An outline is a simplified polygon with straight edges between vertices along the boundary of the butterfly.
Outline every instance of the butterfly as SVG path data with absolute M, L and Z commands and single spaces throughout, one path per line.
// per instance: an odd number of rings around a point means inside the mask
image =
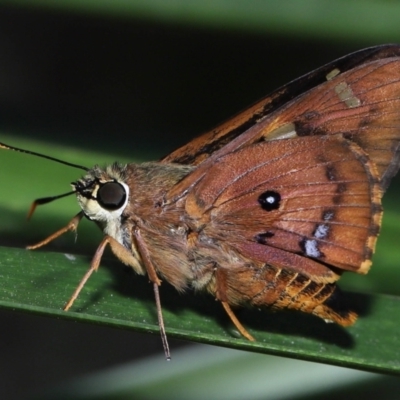
M 41 247 L 66 232 L 76 230 L 83 216 L 95 222 L 105 234 L 97 249 L 88 271 L 65 307 L 70 308 L 93 271 L 98 269 L 105 247 L 109 246 L 118 259 L 141 275 L 147 275 L 154 288 L 159 324 L 165 352 L 169 356 L 158 287 L 164 279 L 181 292 L 189 288 L 208 292 L 219 301 L 241 334 L 249 340 L 255 340 L 235 315 L 233 309 L 239 306 L 269 307 L 276 310 L 288 308 L 312 314 L 327 321 L 347 326 L 355 322 L 358 315 L 340 304 L 336 283 L 345 270 L 365 274 L 369 270 L 382 218 L 381 197 L 399 168 L 400 146 L 400 45 L 382 45 L 355 52 L 330 63 L 285 85 L 228 121 L 195 139 L 158 161 L 139 164 L 113 164 L 103 169 L 97 166 L 90 168 L 64 163 L 85 170 L 85 175 L 72 184 L 72 192 L 34 201 L 30 213 L 38 206 L 74 192 L 82 210 L 63 228 L 31 248 Z M 0 143 L 1 148 L 37 154 Z

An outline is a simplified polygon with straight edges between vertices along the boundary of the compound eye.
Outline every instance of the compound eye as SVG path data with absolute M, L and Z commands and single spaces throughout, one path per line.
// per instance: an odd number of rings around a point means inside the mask
M 124 188 L 120 183 L 116 182 L 108 182 L 101 185 L 97 193 L 97 200 L 101 207 L 110 211 L 119 209 L 123 206 L 126 200 L 126 192 Z

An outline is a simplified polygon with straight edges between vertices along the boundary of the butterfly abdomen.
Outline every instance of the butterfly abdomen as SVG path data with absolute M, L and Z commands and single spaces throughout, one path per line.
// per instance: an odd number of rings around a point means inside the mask
M 288 271 L 281 271 L 278 278 L 276 287 L 278 298 L 271 306 L 277 309 L 287 308 L 297 310 L 315 315 L 323 319 L 327 322 L 334 322 L 345 327 L 355 322 L 357 315 L 348 308 L 343 308 L 340 298 L 340 291 L 335 283 L 318 283 L 298 273 L 288 273 L 290 277 L 282 277 L 280 280 L 282 273 L 286 275 Z
M 246 305 L 260 307 L 269 307 L 273 309 L 291 309 L 313 314 L 323 319 L 327 322 L 334 322 L 343 326 L 348 326 L 355 322 L 357 315 L 348 309 L 343 307 L 340 300 L 340 293 L 335 283 L 316 282 L 302 274 L 288 269 L 283 269 L 266 264 L 262 267 L 253 268 L 249 266 L 227 275 L 221 271 L 217 275 L 218 298 L 232 305 Z M 246 275 L 246 280 L 241 279 Z

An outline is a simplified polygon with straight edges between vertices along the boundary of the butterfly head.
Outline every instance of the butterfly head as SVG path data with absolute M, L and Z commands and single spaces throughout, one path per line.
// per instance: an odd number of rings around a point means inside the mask
M 114 164 L 103 169 L 96 166 L 92 169 L 82 178 L 77 181 L 72 183 L 72 187 L 77 196 L 78 202 L 83 212 L 87 218 L 105 225 L 112 221 L 119 220 L 128 203 L 129 195 L 129 186 L 125 183 L 126 167 L 119 164 Z

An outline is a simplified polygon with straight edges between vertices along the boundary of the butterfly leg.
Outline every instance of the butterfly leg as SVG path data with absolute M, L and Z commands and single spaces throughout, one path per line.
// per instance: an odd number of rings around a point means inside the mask
M 227 302 L 223 301 L 221 301 L 221 303 L 231 320 L 242 336 L 249 340 L 250 341 L 255 341 L 254 337 L 247 331 L 237 318 L 235 314 L 233 312 L 230 306 Z
M 90 267 L 78 285 L 73 294 L 67 303 L 64 308 L 65 312 L 69 310 L 93 272 L 97 271 L 106 246 L 110 245 L 111 249 L 116 256 L 125 264 L 133 267 L 136 272 L 141 273 L 141 270 L 138 261 L 131 252 L 110 236 L 106 235 L 100 243 L 92 260 Z M 147 248 L 144 243 L 139 230 L 135 230 L 137 245 L 148 275 L 153 284 L 155 295 L 157 310 L 158 321 L 166 358 L 170 360 L 170 353 L 165 331 L 162 315 L 158 287 L 161 283 L 151 262 Z
M 65 233 L 69 231 L 76 231 L 77 228 L 79 223 L 83 216 L 84 215 L 82 211 L 76 215 L 68 224 L 43 240 L 36 244 L 32 245 L 26 247 L 27 249 L 32 250 L 42 247 Z
M 142 236 L 139 228 L 135 228 L 134 233 L 135 238 L 137 247 L 140 254 L 150 280 L 153 284 L 157 311 L 158 323 L 166 359 L 170 361 L 170 352 L 166 334 L 165 329 L 163 318 L 161 305 L 158 287 L 161 285 L 161 281 L 158 277 L 154 266 L 151 260 L 150 254 L 148 250 L 147 246 Z
M 98 247 L 92 260 L 89 269 L 81 280 L 70 299 L 64 307 L 64 311 L 68 311 L 71 307 L 78 296 L 80 292 L 90 277 L 92 273 L 98 269 L 105 248 L 110 242 L 115 240 L 109 236 L 105 236 Z
M 243 337 L 244 337 L 250 341 L 255 341 L 254 337 L 247 331 L 238 319 L 234 313 L 230 305 L 227 300 L 226 295 L 226 286 L 227 280 L 224 272 L 221 268 L 217 268 L 215 276 L 216 280 L 216 297 L 221 303 L 226 312 L 235 326 Z

